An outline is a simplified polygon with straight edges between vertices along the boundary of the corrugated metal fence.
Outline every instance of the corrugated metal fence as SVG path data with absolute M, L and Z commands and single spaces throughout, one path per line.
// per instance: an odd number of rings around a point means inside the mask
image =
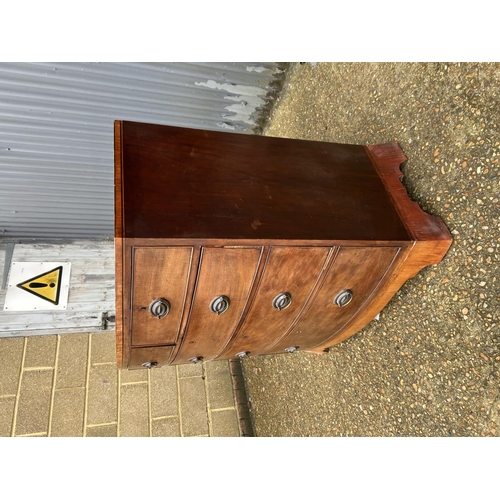
M 243 133 L 259 132 L 267 113 L 280 89 L 286 67 L 284 63 L 0 63 L 0 238 L 104 238 L 113 236 L 113 121 L 119 119 L 215 130 L 224 130 Z

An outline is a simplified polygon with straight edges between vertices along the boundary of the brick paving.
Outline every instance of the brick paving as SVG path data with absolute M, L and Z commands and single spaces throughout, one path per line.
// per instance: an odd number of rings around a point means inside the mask
M 245 407 L 246 399 L 241 377 L 241 368 L 238 362 L 216 361 L 193 365 L 170 366 L 149 370 L 124 371 L 117 370 L 115 352 L 115 334 L 111 331 L 97 334 L 72 334 L 0 339 L 0 436 L 107 437 L 123 436 L 152 437 L 194 437 L 198 436 L 233 437 L 252 435 L 251 423 Z

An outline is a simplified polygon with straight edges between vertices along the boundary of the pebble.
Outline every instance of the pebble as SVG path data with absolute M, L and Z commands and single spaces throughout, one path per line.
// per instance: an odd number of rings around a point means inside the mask
M 500 332 L 499 325 L 500 269 L 497 249 L 500 244 L 499 206 L 500 106 L 500 63 L 317 63 L 316 67 L 292 64 L 284 91 L 264 130 L 264 135 L 353 144 L 375 144 L 398 141 L 409 160 L 403 167 L 403 183 L 411 198 L 428 212 L 441 217 L 454 236 L 453 245 L 442 263 L 424 269 L 408 281 L 384 309 L 378 321 L 373 321 L 351 338 L 331 348 L 329 353 L 321 356 L 303 352 L 292 355 L 263 356 L 242 360 L 248 392 L 252 399 L 252 416 L 256 434 L 262 436 L 500 436 L 500 408 L 493 403 L 500 400 L 500 371 L 496 368 L 500 359 Z

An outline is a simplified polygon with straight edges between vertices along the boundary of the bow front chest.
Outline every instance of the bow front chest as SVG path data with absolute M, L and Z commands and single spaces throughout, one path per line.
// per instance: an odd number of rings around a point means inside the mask
M 425 213 L 409 199 L 402 184 L 400 166 L 406 158 L 397 143 L 368 146 L 352 145 L 235 134 L 158 125 L 116 121 L 115 126 L 115 213 L 117 354 L 119 367 L 131 369 L 304 350 L 320 353 L 360 330 L 380 312 L 397 290 L 423 267 L 440 262 L 451 244 L 451 236 L 441 220 Z

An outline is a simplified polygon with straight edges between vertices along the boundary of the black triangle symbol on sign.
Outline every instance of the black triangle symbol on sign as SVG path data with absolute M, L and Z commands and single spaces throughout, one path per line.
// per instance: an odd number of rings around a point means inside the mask
M 16 285 L 18 287 L 40 298 L 58 306 L 60 293 L 63 266 L 60 266 L 51 270 L 29 279 Z

